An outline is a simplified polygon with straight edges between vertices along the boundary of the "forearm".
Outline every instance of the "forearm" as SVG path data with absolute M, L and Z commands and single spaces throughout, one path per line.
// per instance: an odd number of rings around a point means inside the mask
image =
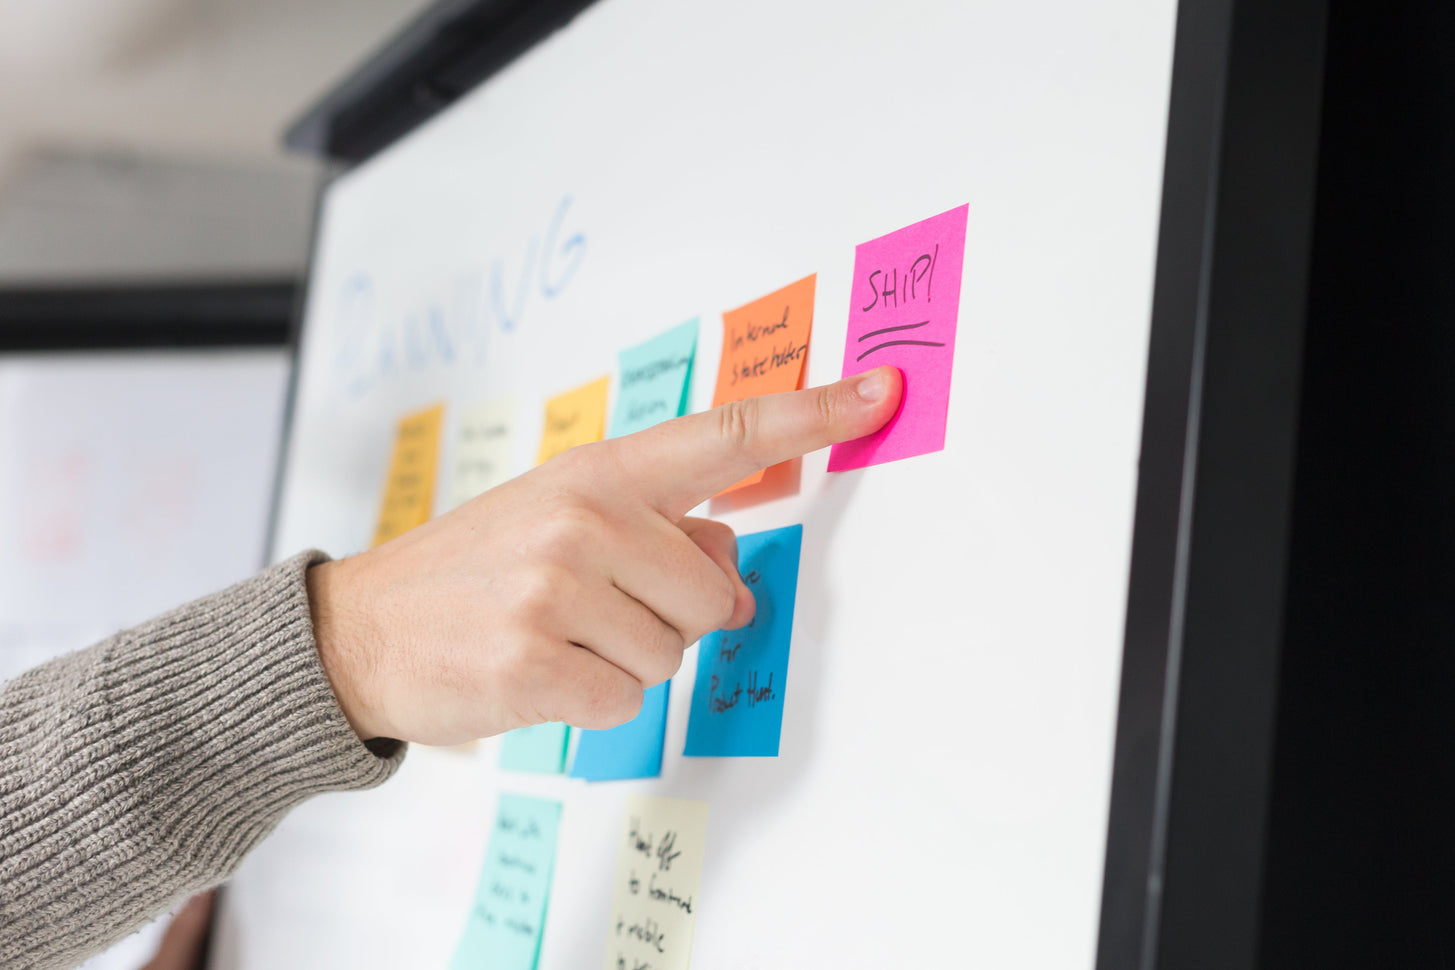
M 338 708 L 315 648 L 303 572 L 312 559 L 301 555 L 244 583 L 25 674 L 0 689 L 0 966 L 67 966 L 126 934 L 178 899 L 224 879 L 290 808 L 318 792 L 372 787 L 390 776 L 402 755 L 402 746 L 387 742 L 375 753 L 361 743 Z

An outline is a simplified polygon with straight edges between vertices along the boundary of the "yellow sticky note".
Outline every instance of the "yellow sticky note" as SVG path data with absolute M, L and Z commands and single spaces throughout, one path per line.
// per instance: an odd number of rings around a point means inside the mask
M 545 422 L 536 464 L 540 464 L 573 447 L 600 440 L 604 437 L 609 377 L 603 377 L 551 399 L 546 404 Z
M 443 404 L 404 416 L 398 423 L 394 446 L 373 544 L 377 546 L 427 521 L 431 516 Z
M 700 888 L 708 811 L 706 802 L 639 796 L 627 799 L 627 817 L 619 848 L 606 950 L 603 964 L 604 970 L 649 966 L 654 970 L 688 970 Z

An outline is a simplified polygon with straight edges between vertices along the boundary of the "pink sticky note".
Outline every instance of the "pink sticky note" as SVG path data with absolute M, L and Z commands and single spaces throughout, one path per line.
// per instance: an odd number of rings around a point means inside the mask
M 847 470 L 937 451 L 944 447 L 968 212 L 966 204 L 857 246 L 843 372 L 845 377 L 887 364 L 897 367 L 905 377 L 902 402 L 896 415 L 875 434 L 833 446 L 828 463 L 828 471 Z

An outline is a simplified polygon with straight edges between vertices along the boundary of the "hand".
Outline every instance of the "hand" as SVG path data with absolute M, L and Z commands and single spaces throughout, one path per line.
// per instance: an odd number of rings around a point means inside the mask
M 445 746 L 551 720 L 588 728 L 608 728 L 632 719 L 640 709 L 644 689 L 668 679 L 678 670 L 685 648 L 710 631 L 743 625 L 753 617 L 753 598 L 736 571 L 736 536 L 723 524 L 685 516 L 695 506 L 761 468 L 876 431 L 896 412 L 903 380 L 893 367 L 882 367 L 828 386 L 747 400 L 666 422 L 636 434 L 578 447 L 373 550 L 309 569 L 308 584 L 318 651 L 345 715 L 362 739 L 389 738 Z
M 194 895 L 173 917 L 164 934 L 153 957 L 139 970 L 196 970 L 204 965 L 205 951 L 211 925 L 214 897 L 212 890 Z

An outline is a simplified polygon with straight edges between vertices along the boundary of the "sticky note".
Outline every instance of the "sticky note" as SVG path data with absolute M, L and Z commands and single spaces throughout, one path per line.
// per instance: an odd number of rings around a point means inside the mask
M 571 776 L 595 781 L 658 777 L 661 771 L 670 680 L 645 690 L 641 711 L 631 721 L 607 730 L 581 730 L 570 772 Z
M 443 405 L 436 406 L 407 415 L 398 422 L 390 465 L 373 542 L 377 546 L 429 520 L 432 510 Z
M 627 816 L 620 844 L 603 970 L 688 970 L 700 888 L 708 811 L 706 802 L 639 796 L 627 800 Z
M 513 477 L 513 432 L 515 424 L 515 400 L 511 397 L 476 404 L 460 413 L 453 468 L 448 496 L 448 508 L 454 508 Z
M 643 430 L 662 421 L 685 414 L 689 403 L 688 396 L 697 340 L 698 322 L 695 318 L 649 340 L 619 353 L 620 378 L 617 399 L 610 426 L 610 437 L 617 437 Z
M 567 746 L 569 739 L 569 726 L 563 723 L 548 722 L 510 731 L 502 737 L 500 768 L 504 770 L 548 774 L 559 774 L 564 770 Z
M 473 907 L 451 963 L 451 970 L 532 970 L 536 968 L 549 895 L 561 808 L 558 802 L 502 793 L 499 798 L 495 821 L 490 836 Z
M 713 401 L 714 407 L 728 402 L 766 394 L 795 390 L 801 388 L 812 325 L 816 276 L 811 275 L 735 310 L 724 313 L 724 331 L 721 360 Z M 759 471 L 726 489 L 730 491 L 760 482 L 764 473 Z
M 573 447 L 601 440 L 604 433 L 609 378 L 603 377 L 549 400 L 546 405 L 544 426 L 537 459 L 538 465 Z
M 619 354 L 620 379 L 617 403 L 612 416 L 610 438 L 630 434 L 686 413 L 698 330 L 696 318 Z M 670 682 L 665 682 L 646 690 L 641 711 L 633 720 L 610 730 L 585 730 L 580 733 L 570 775 L 590 780 L 611 780 L 660 776 Z
M 778 756 L 802 536 L 802 525 L 796 525 L 739 537 L 739 570 L 756 599 L 755 619 L 739 630 L 713 632 L 699 642 L 696 674 L 684 754 L 688 756 Z
M 829 471 L 849 470 L 944 449 L 968 212 L 967 204 L 857 246 L 855 257 L 847 337 L 842 372 L 845 377 L 886 364 L 899 368 L 904 378 L 902 402 L 897 413 L 884 427 L 869 436 L 832 446 L 828 466 Z

